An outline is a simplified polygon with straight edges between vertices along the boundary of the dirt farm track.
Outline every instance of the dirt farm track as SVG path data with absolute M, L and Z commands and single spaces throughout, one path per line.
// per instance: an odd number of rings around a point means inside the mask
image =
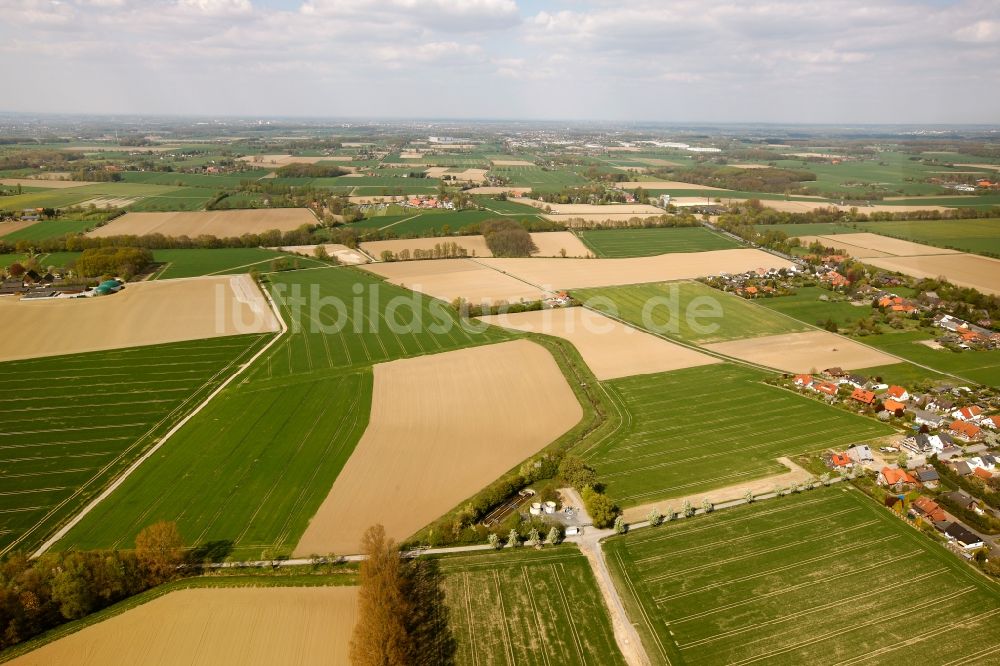
M 374 386 L 370 422 L 364 434 L 294 551 L 303 557 L 315 553 L 356 553 L 365 528 L 381 522 L 390 536 L 404 540 L 532 454 L 548 445 L 582 419 L 582 408 L 547 349 L 528 340 L 501 343 L 374 365 Z
M 180 664 L 191 666 L 237 665 L 241 666 L 310 665 L 347 666 L 350 635 L 356 620 L 357 587 L 250 587 L 193 589 L 176 591 L 48 644 L 9 663 L 15 666 L 174 666 Z
M 168 280 L 130 284 L 118 294 L 80 299 L 51 299 L 19 302 L 11 297 L 0 298 L 0 319 L 10 331 L 33 331 L 32 335 L 8 335 L 0 339 L 0 361 L 6 361 L 218 337 L 247 333 L 277 332 L 278 324 L 266 300 L 248 275 Z
M 128 213 L 88 233 L 89 237 L 103 237 L 123 235 L 140 235 L 160 234 L 171 237 L 209 235 L 221 238 L 236 237 L 249 233 L 258 234 L 271 230 L 292 231 L 303 225 L 317 224 L 316 218 L 308 209 L 302 208 L 226 210 L 218 211 Z

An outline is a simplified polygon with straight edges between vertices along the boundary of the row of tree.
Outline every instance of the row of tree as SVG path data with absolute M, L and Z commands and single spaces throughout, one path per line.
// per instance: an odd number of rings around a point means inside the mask
M 184 545 L 174 522 L 160 522 L 147 527 L 137 536 L 135 549 L 131 551 L 78 551 L 50 552 L 32 560 L 23 553 L 11 555 L 0 562 L 0 648 L 10 647 L 68 621 L 78 619 L 133 595 L 178 577 L 185 554 Z

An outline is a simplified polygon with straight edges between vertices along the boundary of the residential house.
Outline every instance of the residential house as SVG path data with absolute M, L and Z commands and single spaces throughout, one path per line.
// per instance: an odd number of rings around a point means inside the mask
M 918 425 L 925 425 L 936 428 L 939 427 L 944 417 L 941 416 L 931 411 L 920 409 L 908 409 L 907 411 L 913 414 L 914 418 L 914 422 Z
M 864 388 L 867 383 L 867 379 L 860 375 L 855 374 L 851 374 L 841 379 L 841 383 L 844 383 L 852 386 L 855 388 Z
M 992 472 L 995 467 L 995 457 L 988 455 L 983 455 L 970 458 L 966 461 L 971 468 L 980 468 Z
M 800 374 L 795 376 L 793 381 L 795 385 L 803 387 L 808 387 L 812 385 L 813 379 L 811 375 L 805 374 Z
M 850 458 L 853 461 L 858 464 L 870 463 L 874 461 L 874 459 L 870 447 L 866 444 L 859 444 L 848 449 L 846 453 Z
M 955 420 L 950 424 L 949 429 L 954 436 L 967 441 L 972 441 L 978 439 L 982 433 L 981 428 L 974 424 L 967 421 L 959 420 Z
M 904 402 L 908 400 L 910 395 L 904 387 L 893 385 L 888 388 L 887 393 L 889 397 L 900 402 Z
M 952 523 L 943 533 L 955 541 L 965 550 L 975 550 L 983 547 L 984 543 L 983 538 L 967 529 L 958 523 Z
M 933 448 L 930 443 L 930 439 L 929 435 L 922 433 L 917 433 L 905 438 L 902 443 L 904 447 L 918 454 L 928 454 L 932 452 Z
M 933 489 L 939 485 L 940 479 L 938 472 L 933 466 L 927 465 L 914 470 L 914 475 L 921 484 L 928 488 Z
M 926 497 L 919 497 L 911 503 L 911 512 L 933 522 L 943 521 L 947 520 L 946 514 L 934 500 Z
M 837 378 L 845 376 L 845 373 L 842 368 L 838 367 L 831 367 L 823 371 L 825 374 L 831 377 Z
M 888 399 L 883 402 L 883 408 L 887 411 L 892 414 L 902 414 L 905 410 L 906 405 L 903 403 L 892 399 Z
M 972 467 L 965 461 L 957 461 L 951 464 L 952 469 L 960 476 L 967 476 L 971 475 L 972 471 Z
M 987 481 L 993 478 L 993 474 L 990 472 L 980 467 L 975 467 L 973 470 L 973 476 L 974 476 L 984 481 Z
M 947 493 L 943 496 L 963 509 L 976 511 L 978 508 L 978 503 L 972 496 L 965 492 L 960 490 Z
M 977 405 L 972 405 L 970 406 L 966 406 L 954 411 L 951 415 L 955 419 L 963 421 L 972 421 L 977 419 L 983 412 L 982 408 Z
M 994 430 L 1000 429 L 1000 415 L 995 415 L 980 419 L 979 424 Z
M 830 382 L 820 382 L 812 385 L 812 388 L 817 391 L 826 395 L 833 397 L 837 395 L 837 385 Z
M 869 391 L 858 388 L 851 393 L 851 398 L 866 405 L 870 405 L 874 403 L 876 399 L 875 392 Z
M 883 467 L 878 476 L 877 481 L 878 485 L 898 490 L 904 489 L 905 487 L 917 485 L 918 481 L 905 470 L 887 467 Z
M 849 468 L 853 466 L 853 463 L 850 457 L 845 453 L 834 453 L 831 457 L 830 461 L 833 467 L 840 468 Z

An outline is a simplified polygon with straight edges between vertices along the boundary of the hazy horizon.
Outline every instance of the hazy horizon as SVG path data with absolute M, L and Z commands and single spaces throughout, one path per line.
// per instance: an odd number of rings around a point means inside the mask
M 0 103 L 5 111 L 30 113 L 220 117 L 487 120 L 574 122 L 657 122 L 678 124 L 991 125 L 1000 117 L 1000 86 L 995 85 L 1000 59 L 1000 3 L 978 0 L 891 1 L 873 6 L 859 0 L 828 0 L 821 2 L 630 2 L 527 0 L 0 0 L 7 19 L 0 28 L 0 48 L 8 54 L 7 86 L 18 93 Z

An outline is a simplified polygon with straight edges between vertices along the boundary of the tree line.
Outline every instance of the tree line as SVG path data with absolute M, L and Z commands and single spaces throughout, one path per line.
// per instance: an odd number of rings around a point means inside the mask
M 155 586 L 178 577 L 182 571 L 178 568 L 185 558 L 184 544 L 174 522 L 159 522 L 147 527 L 137 536 L 134 551 L 80 551 L 48 552 L 33 560 L 23 553 L 13 554 L 0 561 L 0 648 L 10 647 L 66 622 L 80 618 Z

